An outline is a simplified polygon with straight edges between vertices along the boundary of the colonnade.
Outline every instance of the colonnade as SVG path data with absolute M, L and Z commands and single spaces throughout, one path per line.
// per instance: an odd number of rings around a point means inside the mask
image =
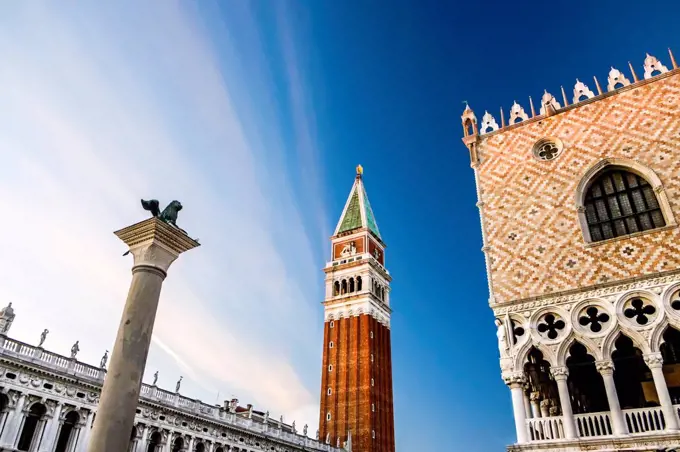
M 503 373 L 504 382 L 510 387 L 517 438 L 519 444 L 530 442 L 527 425 L 527 419 L 551 417 L 547 404 L 542 404 L 538 397 L 534 397 L 534 393 L 528 395 L 526 389 L 527 378 L 524 371 Z M 663 372 L 663 358 L 661 353 L 653 353 L 643 355 L 644 362 L 650 369 L 665 423 L 665 430 L 679 430 L 678 417 L 672 402 Z M 622 411 L 614 379 L 615 366 L 612 360 L 595 361 L 595 366 L 603 381 L 609 408 L 609 412 L 614 436 L 623 436 L 634 432 L 629 432 Z M 568 366 L 562 367 L 551 367 L 550 373 L 557 386 L 559 397 L 564 438 L 576 440 L 579 436 L 572 408 L 570 392 L 567 382 L 569 374 Z

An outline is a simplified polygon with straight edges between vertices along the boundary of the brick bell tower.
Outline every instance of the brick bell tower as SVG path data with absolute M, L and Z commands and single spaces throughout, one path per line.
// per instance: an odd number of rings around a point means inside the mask
M 358 165 L 355 180 L 331 241 L 332 247 L 331 261 L 325 265 L 325 315 L 320 414 L 320 438 L 331 445 L 342 446 L 349 442 L 354 452 L 395 452 L 390 328 L 389 285 L 391 278 L 385 266 L 385 247 L 363 184 L 363 169 Z

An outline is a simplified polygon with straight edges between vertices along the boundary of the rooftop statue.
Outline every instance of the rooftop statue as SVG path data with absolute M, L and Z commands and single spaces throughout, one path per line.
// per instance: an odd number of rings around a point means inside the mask
M 149 200 L 145 200 L 141 200 L 142 207 L 146 210 L 151 212 L 152 216 L 160 219 L 160 220 L 177 227 L 176 221 L 178 216 L 178 212 L 183 208 L 182 204 L 176 200 L 172 201 L 161 213 L 159 206 L 159 201 L 154 199 Z

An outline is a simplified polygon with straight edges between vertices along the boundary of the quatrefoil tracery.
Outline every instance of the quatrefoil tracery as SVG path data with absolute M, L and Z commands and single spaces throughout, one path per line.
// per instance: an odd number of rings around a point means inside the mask
M 652 317 L 656 312 L 656 308 L 652 304 L 641 298 L 634 298 L 630 303 L 631 307 L 625 309 L 623 313 L 626 318 L 634 320 L 637 324 L 642 325 L 648 324 Z
M 542 320 L 542 321 L 538 323 L 537 328 L 538 332 L 547 336 L 547 338 L 552 340 L 556 339 L 559 335 L 560 330 L 563 330 L 566 326 L 565 322 L 558 317 L 554 314 L 546 314 Z
M 586 309 L 584 315 L 579 316 L 579 324 L 585 327 L 589 327 L 590 331 L 596 333 L 601 331 L 603 327 L 610 319 L 608 314 L 604 312 L 600 312 L 600 309 L 596 306 L 591 306 Z

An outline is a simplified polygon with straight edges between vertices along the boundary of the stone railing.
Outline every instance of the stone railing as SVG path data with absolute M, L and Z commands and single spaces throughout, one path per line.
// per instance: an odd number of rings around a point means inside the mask
M 59 372 L 64 373 L 89 380 L 101 384 L 104 378 L 106 370 L 80 362 L 75 359 L 47 351 L 40 347 L 34 346 L 0 335 L 0 354 L 32 363 Z
M 586 438 L 608 436 L 612 435 L 612 423 L 609 412 L 597 412 L 593 413 L 587 413 L 574 415 L 577 433 L 579 437 Z
M 628 434 L 648 434 L 654 432 L 663 432 L 666 428 L 665 418 L 661 407 L 648 407 L 636 409 L 626 409 L 622 411 Z M 596 413 L 575 414 L 574 419 L 577 436 L 582 439 L 610 437 L 614 437 L 613 426 L 610 412 L 594 412 Z M 563 416 L 551 416 L 553 417 L 531 418 L 526 420 L 526 425 L 529 442 L 561 440 L 565 438 L 563 426 Z M 675 405 L 676 410 L 680 415 L 680 405 Z
M 261 434 L 297 445 L 303 445 L 316 451 L 338 451 L 342 450 L 314 439 L 290 431 L 291 426 L 280 426 L 278 421 L 271 419 L 266 423 L 261 415 L 254 413 L 252 418 L 248 416 L 247 412 L 233 413 L 225 410 L 218 406 L 211 405 L 151 385 L 143 384 L 141 388 L 140 397 L 149 401 L 191 413 L 197 416 L 210 419 L 226 425 L 237 427 L 254 433 Z
M 530 441 L 540 441 L 555 440 L 564 438 L 564 431 L 562 417 L 560 416 L 552 416 L 554 417 L 535 418 L 527 419 L 527 428 L 529 436 L 528 437 Z

